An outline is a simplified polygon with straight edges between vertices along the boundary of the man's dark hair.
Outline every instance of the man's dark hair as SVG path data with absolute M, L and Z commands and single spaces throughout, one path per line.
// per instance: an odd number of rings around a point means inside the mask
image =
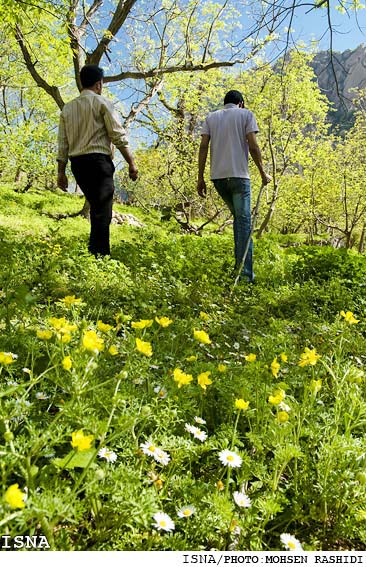
M 102 80 L 104 76 L 104 72 L 103 69 L 96 65 L 85 65 L 80 72 L 80 80 L 83 88 L 88 88 L 93 86 L 97 82 Z
M 228 103 L 236 104 L 236 105 L 242 102 L 244 102 L 243 96 L 239 91 L 235 90 L 230 90 L 225 96 L 224 100 L 224 104 L 230 104 Z

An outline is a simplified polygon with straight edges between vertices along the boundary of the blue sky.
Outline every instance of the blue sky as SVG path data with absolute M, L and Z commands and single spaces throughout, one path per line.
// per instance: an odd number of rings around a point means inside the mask
M 333 35 L 333 48 L 337 51 L 343 51 L 347 49 L 353 49 L 362 43 L 366 43 L 366 9 L 362 9 L 356 13 L 342 14 L 335 10 L 331 10 L 331 17 L 334 30 Z M 320 41 L 319 45 L 319 49 L 329 49 L 330 36 L 327 30 L 328 26 L 326 9 L 316 10 L 306 13 L 309 8 L 302 8 L 297 10 L 292 26 L 294 30 L 293 35 L 294 39 L 303 40 L 307 43 L 313 38 Z

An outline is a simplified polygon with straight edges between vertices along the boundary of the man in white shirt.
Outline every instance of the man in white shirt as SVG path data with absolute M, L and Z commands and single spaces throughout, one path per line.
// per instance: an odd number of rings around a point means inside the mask
M 81 83 L 83 88 L 79 96 L 65 105 L 60 116 L 58 136 L 58 172 L 57 185 L 66 192 L 68 185 L 66 174 L 66 166 L 69 158 L 71 163 L 71 169 L 78 185 L 83 192 L 90 205 L 90 217 L 91 227 L 89 243 L 89 251 L 96 256 L 110 255 L 109 229 L 112 216 L 112 209 L 114 189 L 113 175 L 115 170 L 112 158 L 114 145 L 118 148 L 129 166 L 129 177 L 133 180 L 137 179 L 138 171 L 135 165 L 133 156 L 129 149 L 126 133 L 114 108 L 113 103 L 101 95 L 103 86 L 103 69 L 95 65 L 86 65 L 81 69 L 80 76 Z
M 206 197 L 206 185 L 204 177 L 204 173 L 210 142 L 210 176 L 216 189 L 229 208 L 234 218 L 235 271 L 240 269 L 247 244 L 251 231 L 251 196 L 248 158 L 249 152 L 257 167 L 264 185 L 269 183 L 271 179 L 264 169 L 262 162 L 261 152 L 256 139 L 258 128 L 254 113 L 244 108 L 243 95 L 239 91 L 233 90 L 224 95 L 224 108 L 211 113 L 206 117 L 201 132 L 201 142 L 199 152 L 197 192 L 202 197 Z M 254 282 L 253 263 L 253 244 L 251 240 L 240 278 L 249 282 Z

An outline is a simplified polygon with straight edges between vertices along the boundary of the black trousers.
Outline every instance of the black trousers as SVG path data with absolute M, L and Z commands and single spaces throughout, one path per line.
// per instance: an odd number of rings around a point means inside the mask
M 91 227 L 89 243 L 89 251 L 95 255 L 110 255 L 110 236 L 109 231 L 112 215 L 112 208 L 114 189 L 113 175 L 115 170 L 112 159 L 108 155 L 97 153 L 92 153 L 70 158 L 72 172 L 78 185 L 84 194 L 90 205 L 90 217 Z

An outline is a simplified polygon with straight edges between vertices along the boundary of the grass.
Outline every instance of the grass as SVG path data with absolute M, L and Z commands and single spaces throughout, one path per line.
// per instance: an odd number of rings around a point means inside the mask
M 183 235 L 173 223 L 161 224 L 157 214 L 129 208 L 146 226 L 111 226 L 112 257 L 96 260 L 87 254 L 88 222 L 81 218 L 54 220 L 44 213 L 76 212 L 83 204 L 77 196 L 34 191 L 20 196 L 9 186 L 1 186 L 0 228 L 4 261 L 0 271 L 1 298 L 0 390 L 1 520 L 5 534 L 45 534 L 54 550 L 283 550 L 281 534 L 292 533 L 306 550 L 362 550 L 366 536 L 365 391 L 365 259 L 356 253 L 323 247 L 290 246 L 273 235 L 255 242 L 256 285 L 234 287 L 229 275 L 232 263 L 232 234 Z M 232 451 L 240 466 L 231 468 L 221 452 Z M 234 496 L 238 492 L 250 498 L 249 506 L 239 506 Z M 177 513 L 184 507 L 187 515 Z

